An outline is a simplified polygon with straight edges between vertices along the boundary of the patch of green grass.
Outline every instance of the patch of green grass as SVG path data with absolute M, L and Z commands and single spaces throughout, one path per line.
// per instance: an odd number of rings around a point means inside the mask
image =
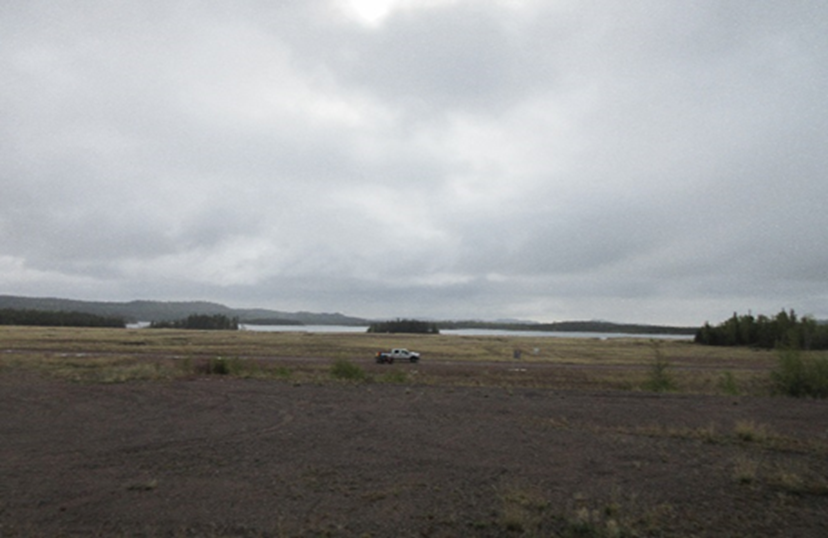
M 285 366 L 276 366 L 267 370 L 270 375 L 276 378 L 286 380 L 291 378 L 294 372 L 289 368 Z
M 221 357 L 217 357 L 209 360 L 207 364 L 207 374 L 220 375 L 229 375 L 238 373 L 241 369 L 238 359 L 225 359 Z
M 349 381 L 367 381 L 367 374 L 362 368 L 345 359 L 339 359 L 333 363 L 330 369 L 330 375 L 335 379 Z
M 284 366 L 263 367 L 261 363 L 252 359 L 215 357 L 208 360 L 203 359 L 194 361 L 188 357 L 181 361 L 181 368 L 185 375 L 190 374 L 213 376 L 212 375 L 246 378 L 268 378 L 287 379 L 291 377 L 291 370 Z
M 121 383 L 131 381 L 158 381 L 172 379 L 180 375 L 179 370 L 166 361 L 143 361 L 130 357 L 110 356 L 104 357 L 58 356 L 37 357 L 37 359 L 24 361 L 17 366 L 45 375 L 73 382 L 86 383 Z
M 403 370 L 396 369 L 382 374 L 378 379 L 379 382 L 397 384 L 404 384 L 408 382 L 409 376 L 407 372 Z

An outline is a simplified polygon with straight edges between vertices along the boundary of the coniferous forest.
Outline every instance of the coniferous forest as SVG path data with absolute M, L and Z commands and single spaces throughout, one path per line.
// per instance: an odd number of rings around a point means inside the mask
M 126 322 L 122 317 L 112 316 L 105 316 L 82 312 L 68 311 L 54 311 L 27 309 L 8 309 L 0 309 L 0 325 L 46 326 L 59 327 L 107 327 L 122 328 L 126 326 Z
M 193 314 L 184 319 L 171 321 L 154 321 L 150 324 L 150 328 L 163 328 L 184 329 L 207 330 L 239 330 L 239 322 L 238 318 L 233 318 L 221 314 L 211 315 Z
M 424 321 L 409 319 L 398 319 L 393 321 L 377 322 L 371 324 L 366 332 L 371 333 L 403 333 L 426 334 L 439 334 L 439 330 L 436 324 Z
M 783 310 L 773 317 L 759 315 L 755 317 L 751 314 L 741 315 L 734 313 L 732 317 L 714 327 L 707 323 L 696 331 L 695 342 L 706 345 L 729 346 L 749 346 L 766 349 L 781 348 L 791 348 L 807 350 L 815 350 L 828 349 L 828 324 L 821 324 L 809 316 L 798 317 L 793 310 Z

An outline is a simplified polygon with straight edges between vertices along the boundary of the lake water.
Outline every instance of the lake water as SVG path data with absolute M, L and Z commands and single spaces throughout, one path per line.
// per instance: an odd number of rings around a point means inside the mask
M 453 330 L 441 330 L 439 334 L 448 335 L 487 336 L 533 337 L 582 338 L 595 338 L 599 339 L 620 338 L 633 338 L 679 340 L 692 340 L 694 335 L 650 334 L 606 333 L 598 332 L 569 332 L 547 331 L 522 331 L 498 329 L 455 329 Z M 323 325 L 252 325 L 240 324 L 240 330 L 268 332 L 297 332 L 320 333 L 367 333 L 367 327 L 353 326 Z

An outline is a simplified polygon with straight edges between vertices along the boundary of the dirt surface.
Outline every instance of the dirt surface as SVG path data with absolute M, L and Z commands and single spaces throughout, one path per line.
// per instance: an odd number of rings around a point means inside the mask
M 110 385 L 69 383 L 21 373 L 0 374 L 0 536 L 747 536 L 828 536 L 828 401 L 538 389 L 330 383 L 315 385 L 210 377 L 168 382 L 134 382 Z

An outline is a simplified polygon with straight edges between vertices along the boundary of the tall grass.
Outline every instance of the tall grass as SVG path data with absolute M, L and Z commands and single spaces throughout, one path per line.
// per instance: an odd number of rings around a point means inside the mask
M 771 373 L 772 382 L 777 393 L 794 397 L 807 397 L 824 398 L 828 397 L 828 359 L 824 356 L 804 356 L 799 349 L 786 349 L 779 352 L 779 357 L 776 367 Z

